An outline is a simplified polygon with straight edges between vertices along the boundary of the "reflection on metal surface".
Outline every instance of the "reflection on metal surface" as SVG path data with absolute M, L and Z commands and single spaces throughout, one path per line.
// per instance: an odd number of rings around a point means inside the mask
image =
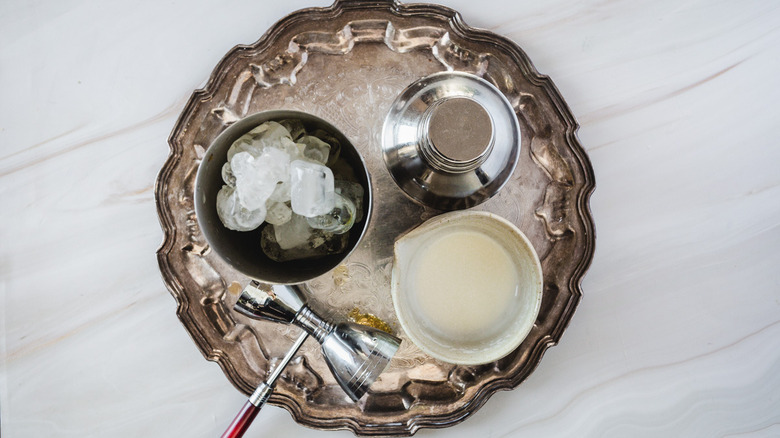
M 396 96 L 412 82 L 438 71 L 465 71 L 481 77 L 499 89 L 511 104 L 520 123 L 522 149 L 515 172 L 502 191 L 474 209 L 494 212 L 512 221 L 529 237 L 541 259 L 546 287 L 540 312 L 530 335 L 518 349 L 498 362 L 474 367 L 446 365 L 423 354 L 410 342 L 404 341 L 389 367 L 359 404 L 352 403 L 335 381 L 315 342 L 306 342 L 300 351 L 301 367 L 288 369 L 291 379 L 282 381 L 268 402 L 285 407 L 301 424 L 322 429 L 346 428 L 362 435 L 410 435 L 422 427 L 447 427 L 464 420 L 500 389 L 515 388 L 534 370 L 546 349 L 559 341 L 581 297 L 580 281 L 592 258 L 595 236 L 587 202 L 595 184 L 592 169 L 575 136 L 577 124 L 550 79 L 537 73 L 524 53 L 508 39 L 466 26 L 454 11 L 437 5 L 412 5 L 357 0 L 296 12 L 274 25 L 259 42 L 231 50 L 218 65 L 204 89 L 196 91 L 184 109 L 169 139 L 171 153 L 156 182 L 156 200 L 165 238 L 157 254 L 164 281 L 178 304 L 177 315 L 206 358 L 217 362 L 234 385 L 248 395 L 272 367 L 268 358 L 281 357 L 298 334 L 298 329 L 267 321 L 238 322 L 230 310 L 238 297 L 226 291 L 231 282 L 248 283 L 248 279 L 228 266 L 207 246 L 196 222 L 192 198 L 195 171 L 207 145 L 236 118 L 267 109 L 295 109 L 313 113 L 338 127 L 364 155 L 374 188 L 374 211 L 364 239 L 344 264 L 346 272 L 327 274 L 308 282 L 310 307 L 326 316 L 344 315 L 357 306 L 398 328 L 389 292 L 394 238 L 439 212 L 411 202 L 395 184 L 385 168 L 380 147 L 382 122 Z
M 384 123 L 382 137 L 382 151 L 386 166 L 398 186 L 413 199 L 427 206 L 442 210 L 464 209 L 480 204 L 496 194 L 509 179 L 516 166 L 520 149 L 520 130 L 514 110 L 499 90 L 488 82 L 476 76 L 459 72 L 444 72 L 427 76 L 412 84 L 393 102 Z

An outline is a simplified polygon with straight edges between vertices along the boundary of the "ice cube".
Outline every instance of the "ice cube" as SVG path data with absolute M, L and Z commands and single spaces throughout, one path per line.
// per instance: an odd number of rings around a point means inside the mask
M 313 136 L 318 138 L 326 143 L 330 146 L 330 153 L 328 162 L 326 163 L 330 168 L 340 156 L 341 146 L 340 142 L 337 138 L 326 131 L 321 129 L 316 129 L 312 134 Z
M 236 178 L 236 190 L 240 203 L 249 210 L 255 210 L 265 206 L 265 203 L 276 187 L 277 182 L 277 178 L 272 171 L 265 169 L 260 159 L 255 159 L 249 152 L 240 152 L 234 156 L 230 163 L 234 174 Z
M 256 166 L 263 172 L 268 173 L 275 182 L 280 182 L 289 181 L 290 175 L 290 165 L 291 161 L 288 153 L 282 150 L 274 148 L 266 148 L 260 156 L 256 160 Z
M 291 208 L 286 203 L 269 200 L 266 204 L 267 212 L 265 220 L 272 225 L 281 225 L 286 223 L 291 220 L 292 214 Z
M 355 222 L 355 207 L 351 200 L 339 194 L 334 194 L 335 204 L 333 209 L 328 213 L 321 215 L 307 218 L 307 223 L 313 228 L 337 234 L 343 234 L 349 231 Z
M 287 153 L 290 158 L 290 161 L 292 161 L 303 158 L 303 148 L 291 140 L 286 138 L 283 138 L 273 146 L 278 149 Z
M 259 145 L 255 145 L 250 137 L 241 137 L 232 144 L 227 153 L 227 162 L 231 162 L 234 156 L 239 153 L 244 152 L 250 153 L 253 156 L 259 156 L 262 151 L 262 149 Z
M 291 137 L 289 131 L 283 126 L 276 122 L 265 122 L 237 139 L 231 146 L 228 151 L 227 156 L 228 161 L 231 161 L 235 154 L 242 152 L 248 152 L 255 157 L 259 157 L 265 147 L 271 145 L 277 144 L 284 138 L 291 141 Z
M 284 162 L 278 162 L 274 164 L 269 164 L 274 170 L 274 175 L 277 180 L 276 185 L 268 200 L 284 203 L 290 201 L 290 161 L 281 155 L 282 153 L 288 156 L 287 152 L 275 149 L 269 149 L 268 152 L 269 156 L 269 160 L 284 160 Z M 290 142 L 291 145 L 297 150 L 294 143 Z
M 355 207 L 355 223 L 360 222 L 363 218 L 364 213 L 363 206 L 363 202 L 364 190 L 362 185 L 354 182 L 342 180 L 335 180 L 335 192 L 352 201 Z
M 262 151 L 255 150 L 251 142 L 246 142 L 239 139 L 231 145 L 227 153 L 227 162 L 230 162 L 236 154 L 243 152 L 248 152 L 254 156 L 258 156 Z
M 305 218 L 294 213 L 288 222 L 278 225 L 273 226 L 275 239 L 281 249 L 285 250 L 302 245 L 307 242 L 313 231 L 309 226 Z
M 259 142 L 264 144 L 277 143 L 280 139 L 285 138 L 291 139 L 290 132 L 278 122 L 270 121 L 264 123 L 253 129 L 245 135 L 251 137 L 253 141 Z
M 276 187 L 273 192 L 269 198 L 269 201 L 272 201 L 285 203 L 290 201 L 291 197 L 290 183 L 289 179 L 286 181 L 278 182 Z
M 298 119 L 288 119 L 282 120 L 279 123 L 287 129 L 291 136 L 292 140 L 296 140 L 304 135 L 305 135 L 305 129 L 302 121 Z
M 233 173 L 229 162 L 225 162 L 221 170 L 222 180 L 223 178 L 224 183 L 233 188 L 235 188 L 236 184 L 236 179 Z
M 349 234 L 343 234 L 339 235 L 319 230 L 312 230 L 308 238 L 302 243 L 293 247 L 282 249 L 276 238 L 275 226 L 267 226 L 262 230 L 261 237 L 261 247 L 263 251 L 270 259 L 281 262 L 322 257 L 331 254 L 336 254 L 344 252 L 347 248 L 349 244 Z
M 293 212 L 306 217 L 313 217 L 327 213 L 334 208 L 334 178 L 331 170 L 322 165 L 301 160 L 291 162 L 291 200 Z
M 256 136 L 254 140 L 256 144 L 259 143 L 263 149 L 264 152 L 270 148 L 281 150 L 288 152 L 288 155 L 292 155 L 284 148 L 289 148 L 289 145 L 294 143 L 291 138 L 289 131 L 280 124 L 276 122 L 267 122 L 255 129 L 258 130 L 263 127 L 267 128 L 262 131 Z M 288 160 L 292 161 L 293 157 Z
M 253 210 L 249 210 L 242 206 L 239 202 L 236 190 L 234 188 L 224 185 L 217 194 L 216 204 L 218 216 L 223 224 L 229 229 L 237 231 L 250 231 L 256 229 L 265 221 L 266 211 L 265 207 Z
M 317 162 L 324 165 L 328 162 L 328 158 L 330 153 L 330 147 L 327 143 L 316 137 L 312 136 L 304 136 L 297 141 L 299 145 L 304 145 L 303 151 L 303 155 L 306 159 Z
M 234 176 L 238 179 L 243 177 L 244 175 L 252 173 L 255 171 L 254 163 L 255 159 L 251 153 L 247 152 L 239 152 L 233 156 L 229 163 Z

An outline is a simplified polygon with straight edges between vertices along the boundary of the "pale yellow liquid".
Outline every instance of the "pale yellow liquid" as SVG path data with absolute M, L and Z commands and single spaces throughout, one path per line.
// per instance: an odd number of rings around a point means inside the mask
M 510 255 L 498 241 L 482 232 L 466 230 L 455 230 L 439 236 L 419 249 L 416 255 L 409 284 L 412 290 L 411 296 L 416 303 L 416 309 L 421 319 L 436 336 L 468 342 L 489 339 L 511 322 L 506 317 L 516 311 L 518 304 L 518 277 L 517 268 Z

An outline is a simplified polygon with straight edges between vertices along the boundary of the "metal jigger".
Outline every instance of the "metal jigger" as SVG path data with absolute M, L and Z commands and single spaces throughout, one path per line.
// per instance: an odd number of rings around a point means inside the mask
M 278 322 L 295 324 L 304 330 L 321 344 L 323 354 L 327 364 L 339 384 L 351 399 L 356 401 L 364 395 L 370 386 L 386 367 L 400 345 L 400 339 L 383 331 L 366 326 L 352 323 L 333 324 L 323 319 L 308 307 L 299 286 L 273 285 L 271 291 L 263 290 L 260 283 L 254 281 L 245 288 L 234 307 L 236 311 L 254 319 L 264 319 Z
M 222 436 L 224 438 L 234 438 L 241 437 L 270 396 L 276 380 L 308 336 L 312 336 L 320 343 L 327 364 L 340 386 L 353 401 L 360 399 L 367 391 L 370 386 L 387 366 L 400 345 L 400 339 L 385 332 L 367 326 L 351 323 L 342 323 L 335 325 L 321 318 L 307 306 L 300 286 L 273 285 L 270 291 L 264 290 L 259 282 L 253 280 L 243 291 L 234 307 L 236 311 L 254 319 L 262 319 L 278 322 L 295 324 L 305 330 L 292 347 L 266 380 L 260 384 Z

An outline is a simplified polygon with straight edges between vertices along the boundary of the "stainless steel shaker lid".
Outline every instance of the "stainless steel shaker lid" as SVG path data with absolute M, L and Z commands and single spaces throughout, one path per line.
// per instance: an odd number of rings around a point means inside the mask
M 497 193 L 510 177 L 518 159 L 520 147 L 520 130 L 514 110 L 500 91 L 487 81 L 471 74 L 459 72 L 442 72 L 425 77 L 410 85 L 399 95 L 385 119 L 382 137 L 383 156 L 388 170 L 400 188 L 415 201 L 443 211 L 468 208 L 483 202 Z

